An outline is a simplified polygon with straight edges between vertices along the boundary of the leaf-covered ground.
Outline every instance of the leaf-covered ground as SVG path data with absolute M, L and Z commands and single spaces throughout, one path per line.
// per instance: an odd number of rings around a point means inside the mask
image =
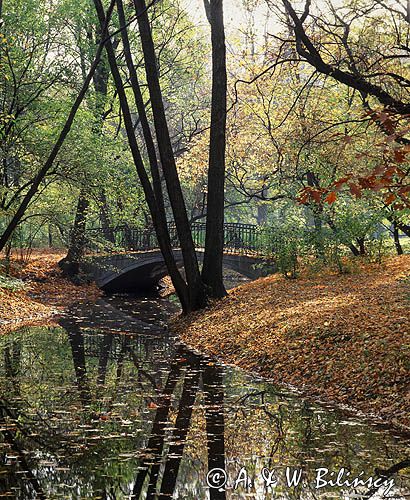
M 97 298 L 101 293 L 95 285 L 77 286 L 63 277 L 57 263 L 65 255 L 58 251 L 44 250 L 46 251 L 36 251 L 23 263 L 18 255 L 12 257 L 11 268 L 12 276 L 20 280 L 24 288 L 18 289 L 0 287 L 0 333 L 12 326 L 23 323 L 30 323 L 50 317 L 61 312 L 67 307 L 80 300 L 88 299 L 92 300 Z
M 207 310 L 176 322 L 173 327 L 187 344 L 250 370 L 255 370 L 279 383 L 288 384 L 304 390 L 307 394 L 376 415 L 398 426 L 410 426 L 410 255 L 388 259 L 382 266 L 363 266 L 353 275 L 323 275 L 319 277 L 288 280 L 278 275 L 260 279 L 232 290 L 227 297 Z

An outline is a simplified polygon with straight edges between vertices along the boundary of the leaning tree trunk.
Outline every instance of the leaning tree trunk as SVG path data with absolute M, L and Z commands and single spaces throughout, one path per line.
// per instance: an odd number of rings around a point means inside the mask
M 225 162 L 226 138 L 227 75 L 226 70 L 226 52 L 223 13 L 223 0 L 204 0 L 205 7 L 208 19 L 211 26 L 212 56 L 212 98 L 208 176 L 205 250 L 202 274 L 202 278 L 208 295 L 215 298 L 220 298 L 227 294 L 223 282 L 224 215 Z
M 150 165 L 153 187 L 159 211 L 162 213 L 166 220 L 166 215 L 162 187 L 161 178 L 157 155 L 154 141 L 147 116 L 141 89 L 138 78 L 137 71 L 133 59 L 128 34 L 125 28 L 121 33 L 125 59 L 127 66 L 131 85 L 138 114 L 142 129 L 148 157 Z M 123 0 L 117 0 L 117 8 L 120 25 L 125 26 L 126 20 L 123 3 Z
M 182 190 L 179 179 L 165 112 L 159 78 L 156 54 L 145 0 L 134 0 L 142 47 L 147 81 L 150 96 L 158 147 L 165 181 L 182 252 L 189 297 L 190 306 L 192 310 L 200 309 L 206 305 L 206 298 L 200 273 L 194 244 Z
M 195 308 L 195 304 L 192 304 L 191 295 L 185 282 L 180 274 L 173 255 L 166 221 L 161 216 L 161 212 L 158 208 L 157 201 L 144 165 L 136 139 L 135 135 L 134 126 L 127 98 L 115 55 L 111 40 L 107 37 L 106 44 L 107 54 L 111 72 L 117 92 L 123 116 L 125 129 L 130 149 L 139 179 L 141 183 L 156 232 L 162 254 L 184 311 L 186 313 Z M 105 24 L 105 15 L 103 6 L 101 0 L 93 0 L 101 26 Z

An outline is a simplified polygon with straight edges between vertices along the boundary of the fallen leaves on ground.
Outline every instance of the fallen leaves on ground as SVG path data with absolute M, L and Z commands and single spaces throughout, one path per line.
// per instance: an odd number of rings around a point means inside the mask
M 65 255 L 62 251 L 46 249 L 48 250 L 35 250 L 23 263 L 18 255 L 11 257 L 11 275 L 16 278 L 21 279 L 25 285 L 24 289 L 15 291 L 8 289 L 0 288 L 0 333 L 4 332 L 8 326 L 23 323 L 29 323 L 52 316 L 61 312 L 67 307 L 80 300 L 94 300 L 102 293 L 94 284 L 90 285 L 76 286 L 63 276 L 57 264 Z
M 304 389 L 308 394 L 375 414 L 398 426 L 410 426 L 410 255 L 387 259 L 382 265 L 363 265 L 357 273 L 349 275 L 322 275 L 317 277 L 288 280 L 278 275 L 260 279 L 232 290 L 227 297 L 207 310 L 177 321 L 173 326 L 187 344 L 250 370 L 256 370 L 272 379 L 276 383 L 284 383 Z

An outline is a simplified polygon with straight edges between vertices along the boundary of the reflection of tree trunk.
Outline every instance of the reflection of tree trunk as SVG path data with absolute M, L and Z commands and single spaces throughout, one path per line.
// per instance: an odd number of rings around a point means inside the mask
M 398 255 L 403 255 L 403 248 L 402 248 L 399 236 L 399 230 L 396 222 L 394 220 L 393 225 L 393 237 L 395 245 L 396 250 Z
M 11 380 L 13 388 L 15 395 L 20 395 L 20 382 L 18 376 L 20 371 L 21 355 L 21 347 L 18 342 L 12 341 L 12 348 L 8 347 L 4 348 L 4 362 L 6 379 Z
M 386 470 L 382 470 L 376 469 L 375 471 L 379 479 L 387 479 L 396 474 L 402 470 L 410 467 L 410 459 L 406 459 L 392 466 Z M 360 497 L 367 499 L 372 497 L 377 491 L 380 487 L 372 487 L 365 493 Z
M 160 464 L 159 464 L 163 449 L 165 434 L 165 429 L 167 422 L 168 415 L 171 403 L 171 396 L 175 388 L 180 372 L 180 365 L 177 363 L 173 363 L 164 388 L 152 427 L 151 436 L 146 447 L 158 462 L 153 465 L 150 476 L 150 483 L 157 480 Z M 141 469 L 137 476 L 133 490 L 133 497 L 137 499 L 141 498 L 142 490 L 148 472 L 149 464 L 153 460 L 149 457 L 142 462 Z
M 103 335 L 103 341 L 101 345 L 100 352 L 98 371 L 97 381 L 97 385 L 105 385 L 105 380 L 110 351 L 113 340 L 113 336 L 110 332 Z
M 84 344 L 84 337 L 82 331 L 78 328 L 73 328 L 73 325 L 71 325 L 66 329 L 68 333 L 72 354 L 77 383 L 81 401 L 84 406 L 90 403 L 91 397 L 90 391 L 87 378 Z M 64 321 L 59 323 L 64 327 Z
M 199 369 L 199 357 L 189 354 L 190 362 L 185 376 L 184 385 L 180 401 L 178 412 L 172 437 L 172 443 L 169 448 L 168 455 L 162 480 L 160 494 L 158 498 L 163 500 L 171 498 L 174 492 L 181 460 L 191 419 L 193 408 L 197 393 L 200 374 Z M 154 483 L 150 480 L 150 486 Z M 151 497 L 147 495 L 147 499 Z
M 121 350 L 118 358 L 117 365 L 116 377 L 117 385 L 120 380 L 121 380 L 123 371 L 124 359 L 125 352 L 127 351 L 129 341 L 129 337 L 123 335 L 119 338 L 121 338 Z
M 214 365 L 212 366 L 206 365 L 203 374 L 203 383 L 206 408 L 205 413 L 207 437 L 208 459 L 208 471 L 216 468 L 225 469 L 224 425 L 224 409 L 223 404 L 224 400 L 223 379 L 223 371 L 221 367 Z M 210 489 L 210 496 L 211 500 L 224 500 L 226 497 L 226 493 L 217 489 Z

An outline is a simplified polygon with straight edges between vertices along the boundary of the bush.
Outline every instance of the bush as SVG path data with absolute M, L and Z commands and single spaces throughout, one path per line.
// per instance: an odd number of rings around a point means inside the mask
M 321 221 L 317 216 L 315 225 L 308 225 L 304 216 L 292 214 L 288 217 L 273 222 L 270 228 L 261 229 L 260 239 L 263 253 L 270 257 L 275 263 L 278 271 L 288 278 L 296 278 L 301 265 L 306 265 L 312 272 L 319 272 L 324 266 L 336 268 L 339 273 L 350 272 L 344 257 L 352 256 L 350 247 L 354 245 L 359 248 L 359 241 L 365 251 L 365 257 L 373 261 L 380 262 L 387 251 L 387 233 L 380 231 L 380 213 L 365 211 L 358 213 L 350 213 L 346 209 L 342 215 L 338 213 L 331 228 L 324 217 Z
M 25 283 L 21 280 L 2 275 L 0 273 L 0 289 L 7 289 L 13 291 L 17 291 L 25 288 Z

